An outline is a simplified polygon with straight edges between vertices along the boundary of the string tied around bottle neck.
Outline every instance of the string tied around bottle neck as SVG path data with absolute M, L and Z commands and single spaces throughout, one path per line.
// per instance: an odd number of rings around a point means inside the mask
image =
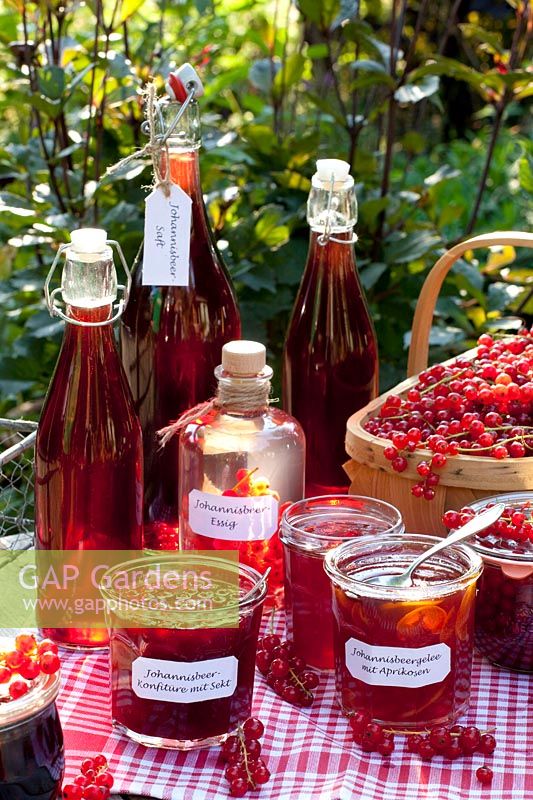
M 328 198 L 324 231 L 317 239 L 319 245 L 324 246 L 331 242 L 350 246 L 359 240 L 357 236 L 352 230 L 351 236 L 345 239 L 341 239 L 332 235 L 331 231 L 332 223 L 332 213 L 331 213 L 334 189 L 335 181 L 335 174 L 332 172 L 330 180 L 330 186 L 328 194 Z
M 248 377 L 236 377 L 226 374 L 218 366 L 216 373 L 219 382 L 216 396 L 187 410 L 176 420 L 156 433 L 161 449 L 177 434 L 179 434 L 190 424 L 203 425 L 208 423 L 217 411 L 223 410 L 246 413 L 276 403 L 278 399 L 270 399 L 272 370 L 267 365 L 259 375 Z
M 171 181 L 168 168 L 162 170 L 161 164 L 169 164 L 168 142 L 179 121 L 194 98 L 196 91 L 196 86 L 193 82 L 187 85 L 187 96 L 170 126 L 162 135 L 157 135 L 157 118 L 161 119 L 158 97 L 154 83 L 150 81 L 142 91 L 146 118 L 141 130 L 149 135 L 149 141 L 140 149 L 135 151 L 108 168 L 104 177 L 112 175 L 134 161 L 148 157 L 151 158 L 154 178 L 152 190 L 161 189 L 166 197 L 170 196 Z M 166 157 L 162 158 L 163 153 Z

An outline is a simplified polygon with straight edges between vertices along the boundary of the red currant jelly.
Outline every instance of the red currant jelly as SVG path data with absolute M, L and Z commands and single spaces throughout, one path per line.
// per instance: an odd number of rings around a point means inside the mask
M 112 589 L 102 590 L 107 602 L 107 619 L 111 630 L 110 657 L 113 723 L 120 731 L 145 746 L 162 747 L 184 750 L 213 745 L 221 741 L 250 715 L 254 680 L 257 639 L 266 587 L 256 571 L 234 561 L 193 553 L 185 554 L 163 556 L 156 566 L 151 559 L 143 559 L 113 568 L 108 574 Z M 168 575 L 181 575 L 188 583 L 179 586 L 174 582 L 169 590 L 143 585 L 127 592 L 117 589 L 123 574 L 148 574 L 160 571 L 164 585 Z M 190 581 L 202 575 L 199 585 L 193 587 Z M 203 587 L 205 575 L 210 576 Z
M 396 730 L 421 730 L 453 722 L 468 706 L 472 658 L 476 582 L 482 570 L 482 561 L 474 551 L 462 546 L 453 546 L 427 561 L 415 572 L 413 585 L 407 588 L 387 587 L 372 582 L 375 576 L 401 574 L 418 555 L 438 540 L 433 537 L 414 535 L 393 536 L 385 534 L 344 543 L 325 555 L 325 569 L 332 582 L 337 696 L 344 712 L 367 711 L 375 722 Z
M 64 769 L 63 734 L 55 702 L 59 689 L 60 680 L 58 672 L 52 675 L 41 675 L 35 680 L 27 693 L 15 700 L 10 699 L 7 694 L 7 684 L 1 685 L 0 702 L 0 800 L 59 800 Z
M 333 669 L 333 624 L 331 604 L 331 586 L 323 564 L 325 553 L 348 538 L 381 533 L 402 533 L 404 528 L 399 511 L 387 503 L 370 498 L 347 495 L 329 495 L 300 501 L 291 505 L 284 513 L 280 533 L 284 548 L 285 578 L 285 603 L 288 638 L 293 642 L 296 655 L 304 659 L 305 663 L 320 669 Z

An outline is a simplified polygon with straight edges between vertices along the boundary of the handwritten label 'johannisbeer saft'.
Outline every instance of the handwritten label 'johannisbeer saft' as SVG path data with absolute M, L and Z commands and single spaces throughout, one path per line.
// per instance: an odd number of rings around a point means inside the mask
M 233 656 L 194 662 L 180 662 L 140 657 L 134 660 L 132 666 L 132 690 L 139 698 L 178 703 L 189 703 L 216 699 L 231 696 L 235 691 L 237 683 L 238 660 Z
M 345 644 L 346 667 L 352 676 L 370 685 L 393 686 L 415 688 L 440 682 L 450 673 L 450 647 L 443 643 L 417 648 L 405 648 L 378 646 L 373 646 L 351 637 Z
M 154 189 L 146 199 L 142 283 L 146 285 L 169 286 L 188 286 L 191 225 L 191 212 L 192 200 L 182 188 L 174 184 L 170 184 L 170 193 L 168 198 L 161 188 Z
M 275 533 L 278 527 L 278 501 L 271 495 L 244 497 L 229 497 L 193 490 L 189 493 L 189 523 L 194 533 L 217 539 L 240 541 L 267 540 Z

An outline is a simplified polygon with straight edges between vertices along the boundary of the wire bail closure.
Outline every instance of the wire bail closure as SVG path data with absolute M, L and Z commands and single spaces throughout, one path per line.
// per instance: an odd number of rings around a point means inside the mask
M 50 284 L 60 258 L 63 253 L 72 246 L 72 243 L 63 243 L 58 249 L 45 281 L 44 288 L 45 301 L 50 314 L 59 318 L 68 323 L 83 327 L 101 327 L 114 323 L 121 317 L 130 296 L 132 281 L 132 277 L 120 244 L 115 240 L 107 239 L 106 244 L 116 249 L 126 275 L 126 284 L 117 284 L 117 291 L 122 291 L 122 297 L 112 304 L 115 312 L 111 318 L 97 322 L 92 322 L 76 320 L 66 315 L 61 307 L 56 301 L 57 297 L 62 291 L 62 286 L 50 291 Z
M 163 115 L 161 111 L 162 100 L 156 101 L 156 108 L 161 128 L 165 132 L 156 137 L 160 146 L 163 147 L 174 132 L 179 122 L 190 104 L 195 98 L 197 88 L 195 82 L 191 81 L 186 84 L 187 95 L 176 115 L 167 130 L 164 130 L 165 126 Z M 141 126 L 141 130 L 145 135 L 149 135 L 150 131 L 150 120 L 145 120 Z
M 330 241 L 336 243 L 346 245 L 351 245 L 358 241 L 358 237 L 352 230 L 352 236 L 348 239 L 340 239 L 331 235 L 331 210 L 335 179 L 334 172 L 331 175 L 326 214 L 326 221 L 323 233 L 317 239 L 319 245 L 324 246 Z

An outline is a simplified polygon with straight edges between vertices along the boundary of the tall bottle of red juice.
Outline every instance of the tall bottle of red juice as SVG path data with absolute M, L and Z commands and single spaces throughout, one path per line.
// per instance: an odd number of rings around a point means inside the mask
M 117 297 L 117 274 L 105 231 L 100 229 L 81 229 L 71 232 L 71 245 L 67 247 L 61 287 L 66 311 L 59 313 L 66 321 L 63 343 L 41 415 L 35 447 L 35 489 L 36 547 L 42 550 L 117 550 L 142 548 L 142 505 L 143 483 L 142 433 L 116 345 L 113 328 L 114 303 Z M 108 641 L 107 630 L 71 628 L 44 628 L 44 634 L 65 646 L 103 647 Z M 49 307 L 57 315 L 57 307 L 49 302 Z
M 241 337 L 240 318 L 234 293 L 227 270 L 217 249 L 204 204 L 199 169 L 199 151 L 201 144 L 199 108 L 195 98 L 191 100 L 166 143 L 167 147 L 163 152 L 161 170 L 166 173 L 166 152 L 169 160 L 168 175 L 173 185 L 190 200 L 190 211 L 181 215 L 175 238 L 180 246 L 185 245 L 185 270 L 181 277 L 171 270 L 166 272 L 167 277 L 158 278 L 161 257 L 153 243 L 148 249 L 146 238 L 134 267 L 133 290 L 121 324 L 121 349 L 123 362 L 143 429 L 145 464 L 145 535 L 148 546 L 167 548 L 177 547 L 178 503 L 178 437 L 161 450 L 155 433 L 178 418 L 183 411 L 212 397 L 215 387 L 214 370 L 219 362 L 224 342 Z M 170 77 L 166 88 L 171 98 L 159 105 L 158 114 L 162 136 L 166 134 L 187 99 L 189 86 L 196 87 L 196 98 L 203 92 L 199 78 L 190 65 L 185 65 Z
M 286 410 L 300 421 L 307 437 L 306 480 L 306 496 L 347 492 L 348 479 L 342 467 L 346 459 L 344 444 L 347 418 L 376 396 L 378 389 L 378 357 L 376 336 L 356 267 L 353 242 L 357 211 L 353 177 L 349 173 L 349 163 L 336 159 L 318 160 L 307 205 L 307 216 L 310 227 L 310 243 L 307 261 L 288 329 L 283 358 L 283 403 Z
M 216 370 L 218 385 L 216 397 L 210 407 L 181 427 L 179 472 L 181 497 L 180 544 L 183 549 L 216 550 L 239 550 L 239 559 L 262 573 L 271 568 L 269 580 L 270 597 L 280 590 L 283 582 L 281 545 L 278 536 L 279 519 L 286 506 L 304 496 L 305 438 L 300 424 L 287 413 L 269 405 L 272 369 L 266 365 L 266 351 L 263 344 L 243 340 L 227 343 L 222 350 L 222 363 Z

